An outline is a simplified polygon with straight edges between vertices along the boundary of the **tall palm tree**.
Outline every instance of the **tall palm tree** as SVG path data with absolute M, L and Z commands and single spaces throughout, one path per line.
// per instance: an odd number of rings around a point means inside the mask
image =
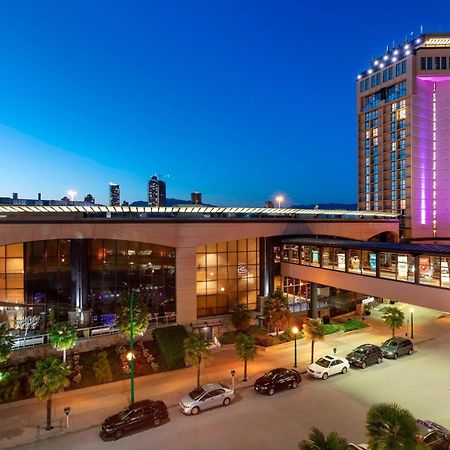
M 47 421 L 46 430 L 50 430 L 53 428 L 51 424 L 51 409 L 52 395 L 59 392 L 63 391 L 65 387 L 69 386 L 70 382 L 68 377 L 71 372 L 69 365 L 53 357 L 48 357 L 44 359 L 36 361 L 36 365 L 29 380 L 31 389 L 39 400 L 47 400 Z
M 248 360 L 253 360 L 256 355 L 257 351 L 255 339 L 253 336 L 247 335 L 243 333 L 239 333 L 236 339 L 236 345 L 235 343 L 236 352 L 239 358 L 244 361 L 244 375 L 243 382 L 247 381 L 247 364 Z
M 76 345 L 77 339 L 76 331 L 74 327 L 66 323 L 54 322 L 48 330 L 50 344 L 58 351 L 63 351 L 63 362 L 66 362 L 66 354 L 68 349 L 72 348 Z
M 308 319 L 303 325 L 302 330 L 305 337 L 311 341 L 311 363 L 315 362 L 314 361 L 314 349 L 315 341 L 324 339 L 325 329 L 323 324 L 320 319 Z
M 13 337 L 9 334 L 8 329 L 6 323 L 1 323 L 0 326 L 0 364 L 6 362 L 10 356 L 12 351 L 13 341 Z
M 382 318 L 385 323 L 391 328 L 392 332 L 392 337 L 396 336 L 395 335 L 395 330 L 400 328 L 403 326 L 405 319 L 404 313 L 400 309 L 396 307 L 386 307 L 383 314 Z
M 231 320 L 234 327 L 239 331 L 245 331 L 250 327 L 251 314 L 246 304 L 239 304 L 234 305 L 232 311 Z
M 299 443 L 299 450 L 348 450 L 348 443 L 346 439 L 340 436 L 335 432 L 330 433 L 327 437 L 317 428 L 313 427 L 309 436 L 309 440 L 304 440 Z
M 288 306 L 288 301 L 281 291 L 276 291 L 269 294 L 264 303 L 263 313 L 268 324 L 274 327 L 276 333 L 278 334 L 279 329 L 284 326 L 286 322 L 288 322 L 291 316 L 291 313 Z
M 200 373 L 201 365 L 202 361 L 207 361 L 213 356 L 207 342 L 203 334 L 199 333 L 189 333 L 187 337 L 184 341 L 185 360 L 187 365 L 192 365 L 197 367 L 197 387 L 201 386 L 200 385 Z
M 412 414 L 407 410 L 394 403 L 389 404 L 385 403 L 373 404 L 367 413 L 366 424 L 367 433 L 369 440 L 368 444 L 371 450 L 395 450 L 416 449 L 416 436 L 418 432 L 418 428 L 416 420 Z

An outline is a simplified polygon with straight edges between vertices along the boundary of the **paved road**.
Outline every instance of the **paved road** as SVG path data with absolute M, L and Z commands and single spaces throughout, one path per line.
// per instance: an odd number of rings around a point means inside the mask
M 175 406 L 170 409 L 171 421 L 157 429 L 150 429 L 124 438 L 116 442 L 104 442 L 99 439 L 97 426 L 82 432 L 76 432 L 27 446 L 34 449 L 59 450 L 63 448 L 77 450 L 114 448 L 172 450 L 209 450 L 213 448 L 219 450 L 251 450 L 296 449 L 299 441 L 307 436 L 311 427 L 316 426 L 327 432 L 335 430 L 354 442 L 365 442 L 364 422 L 367 409 L 374 403 L 384 401 L 394 401 L 411 410 L 416 417 L 429 418 L 450 428 L 450 362 L 448 356 L 450 352 L 450 339 L 444 336 L 425 341 L 417 345 L 417 351 L 411 356 L 405 356 L 396 361 L 386 360 L 380 365 L 371 366 L 364 370 L 352 369 L 347 374 L 334 376 L 325 381 L 311 379 L 305 376 L 301 387 L 294 391 L 286 391 L 271 397 L 256 394 L 251 388 L 242 389 L 236 401 L 229 406 L 204 412 L 195 417 L 184 417 Z

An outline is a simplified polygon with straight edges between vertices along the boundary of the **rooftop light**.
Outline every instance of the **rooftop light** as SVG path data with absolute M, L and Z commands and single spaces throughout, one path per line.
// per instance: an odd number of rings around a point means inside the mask
M 398 49 L 394 50 L 393 54 L 396 55 L 398 55 L 399 51 L 397 50 Z
M 360 74 L 358 74 L 357 78 L 358 80 L 362 78 L 362 75 Z
M 388 60 L 388 55 L 385 55 L 383 58 L 383 60 L 386 60 L 384 61 Z
M 392 62 L 396 62 L 398 58 L 394 56 L 393 58 L 392 56 L 392 60 L 391 58 Z
M 411 53 L 410 49 L 409 51 L 408 49 L 405 53 L 406 55 L 410 55 Z
M 370 69 L 368 71 L 369 74 L 373 73 L 373 71 L 374 70 Z
M 408 45 L 410 44 L 406 44 L 403 48 L 405 49 L 403 50 L 408 50 L 410 46 Z
M 373 65 L 377 66 L 379 63 L 378 59 L 377 61 L 376 59 L 373 63 Z
M 378 67 L 382 68 L 386 65 L 384 63 L 380 63 L 380 66 Z
M 415 42 L 417 44 L 421 43 L 421 38 L 417 38 Z

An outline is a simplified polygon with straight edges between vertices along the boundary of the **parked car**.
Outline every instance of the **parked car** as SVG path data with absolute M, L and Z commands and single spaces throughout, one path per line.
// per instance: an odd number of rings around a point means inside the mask
M 352 352 L 347 355 L 347 359 L 350 364 L 364 369 L 369 365 L 375 363 L 381 364 L 382 360 L 382 353 L 380 347 L 372 344 L 363 344 L 354 349 Z
M 301 376 L 299 372 L 293 369 L 277 368 L 268 372 L 263 376 L 257 379 L 254 385 L 254 390 L 257 392 L 266 394 L 272 396 L 277 391 L 288 388 L 296 389 L 301 382 Z
M 397 359 L 399 356 L 407 354 L 410 355 L 412 354 L 414 349 L 413 342 L 409 339 L 401 337 L 393 337 L 384 342 L 381 346 L 381 349 L 383 357 Z
M 326 355 L 326 356 L 319 358 L 316 362 L 309 365 L 308 370 L 308 374 L 316 378 L 321 378 L 325 380 L 331 375 L 341 373 L 346 374 L 350 366 L 349 362 L 345 358 L 336 356 Z
M 201 411 L 221 405 L 228 406 L 234 398 L 234 390 L 227 385 L 222 383 L 208 383 L 200 386 L 194 389 L 184 396 L 179 403 L 182 413 L 190 415 L 196 415 Z
M 436 450 L 448 450 L 450 447 L 450 432 L 446 428 L 431 421 L 427 420 L 422 420 L 418 419 L 417 422 L 419 429 L 419 433 L 417 437 L 417 441 L 421 442 L 431 449 Z
M 128 433 L 151 426 L 156 427 L 160 425 L 163 420 L 169 417 L 167 407 L 163 401 L 142 400 L 131 405 L 125 408 L 120 412 L 105 419 L 102 425 L 100 434 L 102 438 L 113 437 L 117 439 Z

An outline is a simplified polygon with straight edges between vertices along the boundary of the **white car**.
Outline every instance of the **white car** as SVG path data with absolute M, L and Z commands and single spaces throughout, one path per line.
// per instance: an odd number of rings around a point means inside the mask
M 228 385 L 221 383 L 208 383 L 200 386 L 194 389 L 184 396 L 179 403 L 180 409 L 184 414 L 193 415 L 197 415 L 200 411 L 222 405 L 227 407 L 234 398 L 234 392 Z
M 345 374 L 348 370 L 350 366 L 349 362 L 346 358 L 334 356 L 327 355 L 318 359 L 316 362 L 309 365 L 308 370 L 308 374 L 316 378 L 320 378 L 326 380 L 329 376 L 341 373 Z

